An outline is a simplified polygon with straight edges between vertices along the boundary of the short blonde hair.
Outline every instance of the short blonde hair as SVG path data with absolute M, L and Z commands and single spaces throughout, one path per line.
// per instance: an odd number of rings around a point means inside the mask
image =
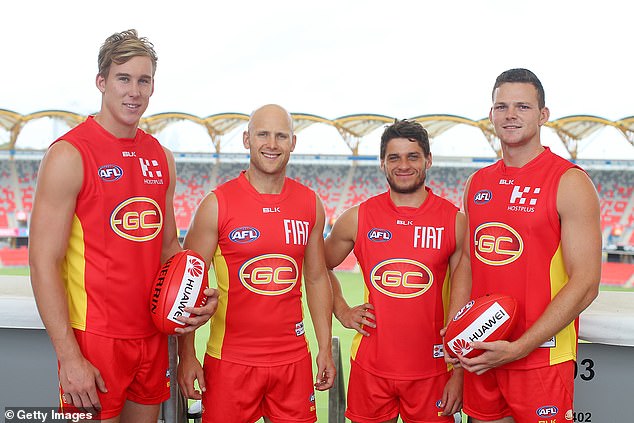
M 152 43 L 145 37 L 139 37 L 135 29 L 128 30 L 116 33 L 107 38 L 100 49 L 98 57 L 98 74 L 104 77 L 107 77 L 112 63 L 119 64 L 125 63 L 133 57 L 142 56 L 149 57 L 152 62 L 152 76 L 154 76 L 158 59 Z

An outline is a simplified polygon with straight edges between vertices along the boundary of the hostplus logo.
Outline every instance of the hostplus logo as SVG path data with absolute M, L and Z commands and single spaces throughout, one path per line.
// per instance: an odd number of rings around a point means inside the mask
M 141 169 L 142 174 L 144 178 L 144 183 L 150 185 L 160 185 L 164 184 L 162 172 L 160 168 L 159 162 L 157 160 L 149 159 L 139 158 L 139 162 Z
M 508 211 L 531 213 L 535 212 L 535 207 L 538 201 L 538 197 L 541 191 L 541 187 L 532 187 L 528 186 L 522 187 L 518 186 L 514 186 L 510 197 Z

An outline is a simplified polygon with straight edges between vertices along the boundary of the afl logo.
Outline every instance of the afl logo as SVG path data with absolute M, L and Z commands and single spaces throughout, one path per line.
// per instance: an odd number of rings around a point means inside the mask
M 475 194 L 474 199 L 474 203 L 479 205 L 487 203 L 492 199 L 492 194 L 490 190 L 480 190 Z
M 102 166 L 98 169 L 98 174 L 101 179 L 105 182 L 110 182 L 115 181 L 121 178 L 123 174 L 123 170 L 119 166 L 111 164 L 106 165 Z
M 408 259 L 389 259 L 380 263 L 373 268 L 370 277 L 373 286 L 382 293 L 391 297 L 398 298 L 413 298 L 421 295 L 427 291 L 433 284 L 433 274 L 425 265 L 417 261 Z
M 523 241 L 519 233 L 510 226 L 500 222 L 488 222 L 477 227 L 474 233 L 475 253 L 476 257 L 483 263 L 494 266 L 499 266 L 509 264 L 518 259 L 521 255 L 523 251 Z
M 284 294 L 292 290 L 299 280 L 300 276 L 298 265 L 292 257 L 281 254 L 266 254 L 251 259 L 244 263 L 239 270 L 238 274 L 241 282 L 247 289 L 257 294 L 271 296 Z
M 229 234 L 229 238 L 232 242 L 239 243 L 243 244 L 252 242 L 259 238 L 260 232 L 256 228 L 250 227 L 240 227 L 235 229 Z
M 377 242 L 384 242 L 389 241 L 392 237 L 392 235 L 390 231 L 385 229 L 376 228 L 372 228 L 367 234 L 367 236 L 370 241 Z
M 547 405 L 549 406 L 543 406 L 537 409 L 536 412 L 537 415 L 542 418 L 550 418 L 555 417 L 558 413 L 558 409 L 556 406 L 552 405 Z
M 163 218 L 161 210 L 158 204 L 153 199 L 145 197 L 133 197 L 119 204 L 111 214 L 110 219 L 110 225 L 113 231 L 123 238 L 137 242 L 142 242 L 154 239 L 160 232 L 162 228 Z
M 453 319 L 453 321 L 457 321 L 459 319 L 473 306 L 474 302 L 474 300 L 471 300 L 464 306 L 460 309 Z

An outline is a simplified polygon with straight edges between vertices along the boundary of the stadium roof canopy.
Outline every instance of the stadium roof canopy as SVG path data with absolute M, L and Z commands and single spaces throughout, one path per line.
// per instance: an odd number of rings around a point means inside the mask
M 577 150 L 579 142 L 606 127 L 615 127 L 634 147 L 634 115 L 615 121 L 611 121 L 600 117 L 585 115 L 575 115 L 557 119 L 544 124 L 556 132 L 573 159 L 577 159 Z M 295 131 L 299 132 L 315 124 L 330 125 L 336 129 L 352 153 L 356 156 L 362 138 L 378 128 L 394 121 L 393 117 L 375 114 L 360 114 L 348 115 L 333 119 L 305 113 L 292 113 Z M 165 112 L 142 118 L 140 126 L 149 133 L 157 133 L 174 123 L 188 121 L 205 128 L 217 153 L 221 153 L 220 142 L 223 136 L 249 121 L 249 115 L 242 113 L 223 113 L 211 115 L 204 118 L 185 113 L 175 112 Z M 26 124 L 34 120 L 44 118 L 60 120 L 72 127 L 87 117 L 69 111 L 47 110 L 24 115 L 8 110 L 0 109 L 0 127 L 9 132 L 9 139 L 0 149 L 11 150 L 20 149 L 16 142 L 20 133 Z M 480 130 L 497 156 L 501 156 L 500 143 L 488 118 L 473 120 L 455 115 L 438 114 L 434 115 L 422 115 L 411 118 L 423 124 L 432 140 L 457 125 L 465 125 L 474 127 Z

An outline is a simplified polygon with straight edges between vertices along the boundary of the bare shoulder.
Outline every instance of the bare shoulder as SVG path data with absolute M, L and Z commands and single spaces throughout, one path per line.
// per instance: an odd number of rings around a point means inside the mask
M 63 161 L 71 162 L 73 161 L 77 161 L 81 162 L 81 155 L 78 149 L 69 142 L 62 140 L 56 142 L 49 147 L 44 156 L 43 161 L 56 161 L 54 162 Z
M 332 229 L 331 236 L 347 240 L 355 240 L 358 227 L 358 217 L 359 205 L 350 208 L 343 212 L 337 219 Z
M 201 201 L 198 206 L 197 211 L 197 215 L 199 212 L 203 212 L 206 214 L 212 212 L 217 214 L 218 206 L 218 201 L 217 197 L 214 192 L 209 192 Z
M 80 152 L 71 144 L 65 141 L 58 141 L 49 148 L 45 154 L 40 165 L 38 176 L 38 187 L 49 187 L 55 191 L 64 190 L 73 190 L 78 191 L 81 186 L 83 179 L 83 164 Z
M 348 209 L 341 214 L 341 216 L 337 219 L 337 223 L 341 223 L 341 225 L 352 225 L 356 228 L 358 222 L 358 218 L 359 206 L 357 205 Z
M 576 168 L 571 168 L 564 173 L 560 180 L 557 195 L 557 209 L 561 214 L 562 211 L 580 209 L 584 207 L 598 207 L 598 195 L 595 187 L 591 179 L 587 173 L 580 169 Z
M 168 160 L 169 160 L 173 162 L 174 160 L 174 156 L 171 150 L 166 147 L 162 145 L 161 146 Z

